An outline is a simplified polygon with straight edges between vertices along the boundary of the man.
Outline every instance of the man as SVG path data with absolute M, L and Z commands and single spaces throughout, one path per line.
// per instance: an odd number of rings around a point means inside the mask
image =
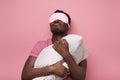
M 51 17 L 49 20 L 50 24 L 50 28 L 53 35 L 52 34 L 52 38 L 51 40 L 49 39 L 45 41 L 41 41 L 37 43 L 31 52 L 31 53 L 26 62 L 23 69 L 22 76 L 22 80 L 32 80 L 34 78 L 44 76 L 51 74 L 52 74 L 62 77 L 69 76 L 63 80 L 85 80 L 87 64 L 86 60 L 84 60 L 78 64 L 77 65 L 73 58 L 70 54 L 68 44 L 66 41 L 61 39 L 62 37 L 67 35 L 68 34 L 69 26 L 70 28 L 71 19 L 69 15 L 63 11 L 59 10 L 57 10 L 53 13 L 59 13 L 66 17 L 63 19 L 61 19 L 61 17 L 57 19 L 56 17 L 55 19 L 56 16 L 51 19 Z M 34 63 L 41 50 L 48 46 L 49 45 L 53 43 L 54 44 L 53 47 L 63 58 L 63 60 L 56 63 L 52 65 L 41 68 L 34 68 Z M 65 68 L 62 64 L 64 61 L 68 64 L 69 70 Z M 70 74 L 70 75 L 67 74 L 71 73 Z

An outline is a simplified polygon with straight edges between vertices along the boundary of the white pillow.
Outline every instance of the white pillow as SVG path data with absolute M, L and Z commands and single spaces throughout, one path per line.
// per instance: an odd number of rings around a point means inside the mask
M 83 60 L 87 58 L 88 56 L 87 50 L 85 48 L 83 44 L 83 38 L 81 36 L 73 34 L 70 34 L 62 38 L 64 39 L 68 42 L 69 50 L 69 51 L 73 57 L 77 64 L 78 64 Z M 44 67 L 48 65 L 51 65 L 63 59 L 61 55 L 55 51 L 53 47 L 52 48 L 53 44 L 50 45 L 42 50 L 38 56 L 35 62 L 34 67 L 35 68 L 39 68 Z M 35 80 L 62 80 L 64 79 L 55 75 L 49 75 L 47 76 L 39 77 L 32 79 Z M 68 68 L 68 65 L 65 63 L 62 64 L 67 68 Z

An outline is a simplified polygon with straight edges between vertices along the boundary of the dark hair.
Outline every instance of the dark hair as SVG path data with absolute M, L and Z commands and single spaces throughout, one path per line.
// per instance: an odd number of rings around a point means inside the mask
M 57 10 L 53 12 L 56 13 L 64 13 L 68 18 L 69 25 L 71 23 L 71 19 L 69 14 L 61 10 Z

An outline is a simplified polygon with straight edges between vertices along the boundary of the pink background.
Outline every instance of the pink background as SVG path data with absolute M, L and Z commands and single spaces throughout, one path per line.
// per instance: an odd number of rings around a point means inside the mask
M 51 35 L 49 28 L 48 19 L 50 14 L 57 9 L 61 9 L 65 11 L 71 15 L 72 21 L 71 33 L 75 33 L 83 36 L 84 38 L 84 42 L 86 46 L 88 49 L 90 55 L 88 59 L 88 65 L 87 76 L 86 80 L 120 80 L 120 35 L 120 1 L 118 0 L 0 0 L 0 80 L 20 80 L 21 73 L 24 63 L 29 55 L 31 50 L 37 41 L 42 40 L 43 40 L 50 37 Z

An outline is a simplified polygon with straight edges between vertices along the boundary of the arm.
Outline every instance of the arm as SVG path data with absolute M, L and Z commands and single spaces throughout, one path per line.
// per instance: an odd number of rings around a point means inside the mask
M 24 66 L 22 73 L 22 80 L 31 80 L 36 77 L 43 76 L 50 74 L 51 74 L 51 70 L 49 66 L 47 66 L 43 68 L 34 68 L 34 63 L 36 59 L 37 58 L 33 56 L 29 56 Z
M 44 76 L 51 74 L 54 74 L 60 76 L 60 77 L 64 77 L 64 76 L 68 75 L 68 72 L 65 67 L 62 66 L 63 61 L 60 61 L 52 65 L 41 68 L 34 68 L 34 63 L 36 59 L 37 58 L 33 56 L 29 56 L 25 64 L 22 72 L 22 77 L 21 75 L 22 79 L 23 80 L 32 80 L 34 78 Z
M 65 57 L 66 59 L 65 60 L 67 63 L 69 67 L 71 75 L 73 79 L 74 80 L 85 80 L 86 74 L 87 65 L 87 61 L 85 60 L 83 60 L 83 61 L 78 64 L 80 65 L 76 64 L 76 63 L 72 57 L 73 56 L 69 55 Z
M 87 61 L 85 60 L 79 63 L 79 65 L 77 64 L 76 63 L 73 58 L 69 52 L 68 45 L 66 41 L 65 40 L 62 40 L 55 42 L 53 48 L 62 56 L 65 61 L 65 63 L 66 61 L 69 67 L 70 72 L 73 79 L 74 80 L 85 80 L 86 72 L 87 65 Z

